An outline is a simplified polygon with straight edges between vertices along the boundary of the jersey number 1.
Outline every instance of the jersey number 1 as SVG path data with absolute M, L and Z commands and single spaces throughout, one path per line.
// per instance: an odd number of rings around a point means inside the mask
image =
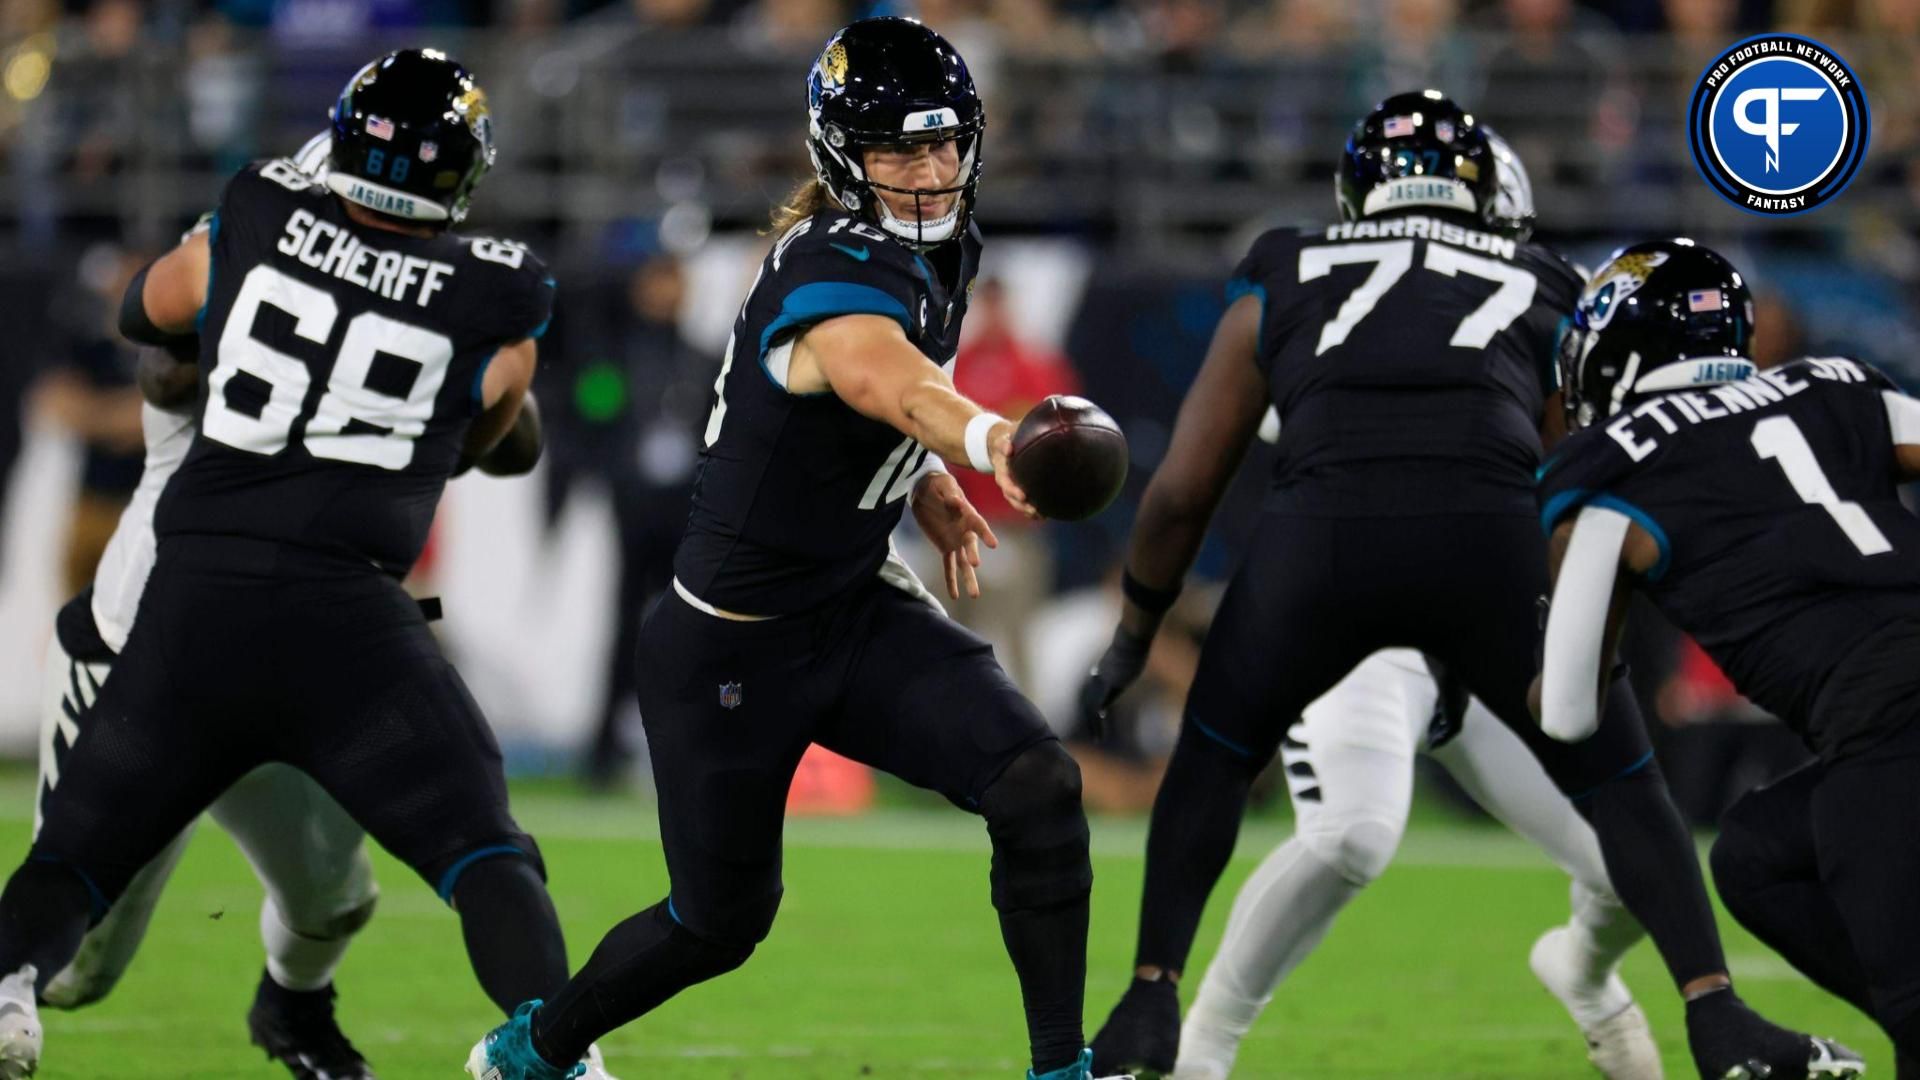
M 370 311 L 351 319 L 337 351 L 327 386 L 304 430 L 303 443 L 314 457 L 372 465 L 391 470 L 405 469 L 412 461 L 416 439 L 424 432 L 454 354 L 454 343 L 446 336 Z M 271 456 L 286 448 L 312 382 L 307 364 L 256 339 L 251 330 L 261 305 L 271 306 L 294 318 L 294 335 L 322 347 L 331 339 L 340 309 L 332 295 L 265 264 L 249 271 L 234 300 L 218 345 L 217 364 L 208 379 L 209 400 L 201 429 L 206 436 L 235 449 Z M 369 386 L 378 355 L 418 364 L 418 370 L 402 398 Z M 234 379 L 243 375 L 265 384 L 268 398 L 256 416 L 229 405 L 226 394 Z
M 1752 431 L 1750 442 L 1759 458 L 1775 460 L 1797 493 L 1806 504 L 1818 504 L 1829 513 L 1863 557 L 1882 554 L 1892 551 L 1891 543 L 1858 503 L 1840 499 L 1795 421 L 1789 416 L 1773 416 L 1760 420 Z
M 1299 255 L 1299 280 L 1304 283 L 1327 275 L 1334 266 L 1371 262 L 1373 269 L 1324 326 L 1317 343 L 1316 357 L 1345 342 L 1352 329 L 1370 312 L 1389 289 L 1411 268 L 1414 246 L 1412 239 L 1304 248 Z M 1524 268 L 1431 242 L 1426 249 L 1424 268 L 1452 278 L 1464 273 L 1499 284 L 1493 294 L 1463 319 L 1448 342 L 1450 346 L 1483 349 L 1531 306 L 1537 287 L 1537 278 Z

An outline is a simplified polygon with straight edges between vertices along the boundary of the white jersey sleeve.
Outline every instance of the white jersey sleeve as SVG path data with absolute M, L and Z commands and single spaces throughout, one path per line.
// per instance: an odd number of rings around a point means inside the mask
M 142 477 L 101 557 L 95 573 L 92 612 L 102 640 L 117 653 L 124 645 L 158 549 L 153 523 L 156 505 L 163 489 L 184 460 L 196 429 L 192 418 L 143 405 L 142 422 L 146 451 Z

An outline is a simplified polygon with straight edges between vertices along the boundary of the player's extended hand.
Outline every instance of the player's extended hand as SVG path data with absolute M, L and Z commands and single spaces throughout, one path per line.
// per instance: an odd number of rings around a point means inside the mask
M 1014 426 L 1010 421 L 995 426 L 988 438 L 989 453 L 994 469 L 994 476 L 1004 497 L 1013 508 L 1030 519 L 1038 519 L 1042 516 L 1027 500 L 1024 491 L 1014 479 L 1010 465 L 1011 443 Z
M 997 540 L 987 522 L 972 505 L 952 476 L 941 471 L 925 474 L 916 484 L 911 501 L 914 515 L 923 533 L 941 554 L 948 595 L 959 600 L 962 581 L 969 597 L 978 598 L 980 590 L 975 570 L 980 566 L 979 542 L 983 540 L 989 548 L 997 547 Z
M 1123 624 L 1117 627 L 1112 641 L 1083 684 L 1079 696 L 1080 718 L 1085 729 L 1096 739 L 1105 738 L 1108 713 L 1114 701 L 1138 679 L 1144 669 L 1152 643 L 1152 637 L 1133 631 Z

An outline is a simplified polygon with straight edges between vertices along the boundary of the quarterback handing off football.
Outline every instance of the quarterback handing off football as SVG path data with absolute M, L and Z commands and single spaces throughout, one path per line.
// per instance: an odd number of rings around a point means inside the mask
M 1024 416 L 1013 436 L 1009 460 L 1015 481 L 1024 489 L 1032 506 L 1046 518 L 1069 521 L 1086 519 L 1106 508 L 1118 495 L 1128 474 L 1128 447 L 1124 436 L 1113 418 L 1088 400 L 1077 396 L 1055 395 L 1044 399 Z

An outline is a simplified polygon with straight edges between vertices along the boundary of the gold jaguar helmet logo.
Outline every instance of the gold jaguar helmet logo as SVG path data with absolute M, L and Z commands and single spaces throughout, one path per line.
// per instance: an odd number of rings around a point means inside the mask
M 845 84 L 848 65 L 847 51 L 844 45 L 836 41 L 828 47 L 822 55 L 819 64 L 823 85 L 830 88 L 839 87 Z
M 1609 324 L 1613 313 L 1623 301 L 1644 286 L 1651 273 L 1668 259 L 1668 253 L 1660 251 L 1648 251 L 1624 255 L 1608 263 L 1591 280 L 1583 295 L 1581 305 L 1587 314 L 1589 326 L 1597 330 Z

